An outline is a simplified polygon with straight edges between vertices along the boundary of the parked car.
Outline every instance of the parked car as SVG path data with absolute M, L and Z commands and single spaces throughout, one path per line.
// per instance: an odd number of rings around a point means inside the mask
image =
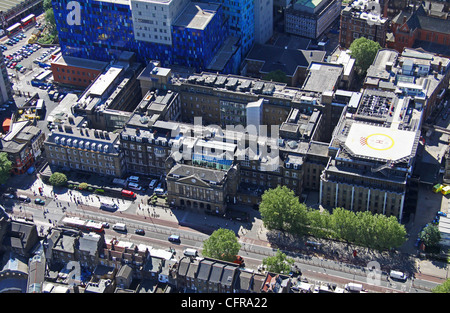
M 135 232 L 136 234 L 141 235 L 145 235 L 145 231 L 142 229 L 136 229 Z
M 39 198 L 36 198 L 35 200 L 35 204 L 44 205 L 45 203 L 45 201 Z
M 19 195 L 17 198 L 18 200 L 26 202 L 31 202 L 31 199 L 27 196 L 23 195 Z
M 141 190 L 142 188 L 142 187 L 135 183 L 131 182 L 129 183 L 128 184 L 128 188 L 135 190 Z
M 103 228 L 109 228 L 109 223 L 107 222 L 103 222 L 102 224 Z
M 9 193 L 5 193 L 4 195 L 3 193 L 3 198 L 8 199 L 13 199 L 16 197 L 14 195 Z
M 437 214 L 437 216 L 447 217 L 447 214 L 441 211 L 438 211 Z

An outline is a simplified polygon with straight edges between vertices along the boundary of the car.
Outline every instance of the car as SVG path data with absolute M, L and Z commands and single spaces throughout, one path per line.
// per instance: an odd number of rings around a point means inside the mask
M 438 211 L 437 214 L 437 216 L 447 217 L 447 214 L 441 211 Z
M 136 234 L 141 235 L 145 235 L 145 231 L 142 229 L 136 229 L 135 232 Z
M 36 203 L 34 204 L 44 205 L 45 203 L 45 201 L 39 198 L 36 198 L 34 202 Z
M 28 196 L 22 195 L 20 195 L 16 198 L 19 200 L 25 202 L 31 202 L 31 200 Z
M 181 242 L 180 237 L 181 236 L 175 235 L 171 235 L 168 237 L 168 241 L 176 243 L 180 243 Z
M 3 198 L 6 199 L 14 199 L 15 197 L 14 195 L 9 193 L 5 193 L 4 195 L 3 193 Z
M 155 179 L 153 179 L 149 184 L 149 188 L 152 189 L 154 188 L 158 181 Z
M 131 182 L 129 184 L 128 182 L 128 186 L 130 189 L 137 190 L 141 190 L 142 188 L 142 187 L 135 183 Z
M 103 228 L 109 228 L 110 227 L 108 222 L 103 222 L 102 224 Z

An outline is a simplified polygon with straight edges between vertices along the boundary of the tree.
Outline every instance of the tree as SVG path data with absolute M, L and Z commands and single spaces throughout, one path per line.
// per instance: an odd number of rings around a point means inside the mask
M 235 234 L 232 230 L 220 228 L 213 232 L 209 238 L 204 241 L 202 254 L 206 256 L 212 258 L 219 259 L 231 262 L 235 260 L 235 258 L 239 251 L 241 246 L 239 243 Z
M 439 285 L 432 289 L 432 292 L 435 293 L 450 293 L 450 279 L 447 279 L 443 284 Z
M 287 257 L 287 255 L 278 249 L 275 255 L 275 256 L 268 257 L 264 259 L 263 260 L 263 264 L 266 268 L 267 271 L 277 273 L 289 273 L 293 264 L 294 264 L 294 260 L 291 258 Z
M 438 246 L 441 239 L 441 235 L 439 230 L 437 226 L 433 225 L 429 225 L 423 229 L 419 234 L 419 237 L 426 247 L 436 247 Z
M 351 51 L 350 55 L 355 59 L 356 65 L 360 71 L 361 74 L 365 74 L 370 65 L 372 64 L 378 51 L 381 47 L 378 42 L 373 41 L 368 39 L 364 37 L 360 37 L 352 42 L 349 48 Z
M 67 177 L 65 174 L 58 172 L 56 172 L 52 174 L 49 179 L 49 183 L 53 186 L 64 186 L 67 182 Z
M 44 12 L 45 11 L 49 10 L 47 9 L 52 9 L 52 5 L 51 0 L 44 0 L 43 3 Z
M 8 156 L 6 152 L 1 152 L 0 155 L 0 184 L 2 184 L 6 183 L 6 182 L 10 176 L 10 172 L 12 168 L 12 163 L 8 158 Z
M 49 26 L 52 32 L 56 31 L 56 22 L 54 14 L 53 8 L 52 8 L 45 10 L 45 20 L 46 22 Z
M 266 190 L 262 196 L 260 207 L 260 212 L 264 225 L 269 229 L 273 229 L 291 232 L 292 233 L 301 234 L 305 231 L 307 223 L 307 210 L 305 205 L 300 203 L 298 197 L 295 196 L 294 192 L 285 186 L 279 186 L 273 189 Z
M 88 188 L 88 184 L 85 182 L 83 182 L 79 184 L 78 187 L 79 190 L 84 190 Z

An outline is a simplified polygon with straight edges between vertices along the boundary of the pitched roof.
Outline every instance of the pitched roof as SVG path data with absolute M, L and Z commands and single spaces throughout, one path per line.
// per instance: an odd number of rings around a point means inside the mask
M 288 76 L 293 76 L 297 70 L 297 67 L 302 67 L 307 68 L 312 61 L 323 61 L 326 51 L 312 51 L 292 49 L 287 47 L 269 45 L 255 44 L 249 53 L 246 59 L 249 60 L 256 60 L 264 63 L 260 70 L 263 73 L 269 73 L 273 71 L 280 70 L 284 72 Z

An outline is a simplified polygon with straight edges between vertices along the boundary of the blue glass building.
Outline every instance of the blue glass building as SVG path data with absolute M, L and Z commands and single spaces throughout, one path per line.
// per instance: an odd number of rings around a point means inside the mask
M 228 29 L 222 13 L 222 6 L 215 4 L 189 3 L 171 27 L 172 45 L 155 43 L 137 40 L 134 34 L 132 14 L 130 2 L 126 0 L 88 0 L 80 2 L 80 11 L 75 11 L 66 5 L 72 0 L 54 0 L 52 3 L 62 52 L 67 55 L 104 61 L 109 61 L 117 58 L 122 51 L 131 51 L 136 53 L 138 60 L 146 63 L 150 60 L 159 60 L 163 66 L 168 67 L 173 64 L 177 64 L 194 68 L 198 71 L 202 71 L 213 58 L 215 54 L 228 36 Z M 80 16 L 80 25 L 71 25 L 70 20 L 71 11 Z M 208 14 L 208 19 L 201 19 L 197 16 L 199 8 Z

